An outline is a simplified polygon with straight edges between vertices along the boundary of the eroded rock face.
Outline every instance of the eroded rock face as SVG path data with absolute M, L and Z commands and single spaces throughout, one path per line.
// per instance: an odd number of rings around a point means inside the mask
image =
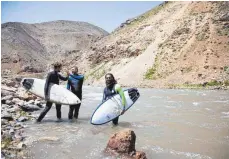
M 109 140 L 105 151 L 111 154 L 112 155 L 119 156 L 121 155 L 123 159 L 125 158 L 126 159 L 128 158 L 133 159 L 146 159 L 146 155 L 145 153 L 140 151 L 136 151 L 135 148 L 136 136 L 133 130 L 128 129 L 124 129 L 124 130 L 118 132 L 112 135 Z

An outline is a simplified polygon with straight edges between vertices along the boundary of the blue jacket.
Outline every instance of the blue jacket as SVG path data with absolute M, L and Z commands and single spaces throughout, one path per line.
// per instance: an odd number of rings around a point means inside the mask
M 79 94 L 77 93 L 82 93 L 82 88 L 84 77 L 83 75 L 78 75 L 80 74 L 75 75 L 71 74 L 69 77 L 67 85 L 67 89 L 72 91 L 72 92 L 76 94 L 76 93 Z

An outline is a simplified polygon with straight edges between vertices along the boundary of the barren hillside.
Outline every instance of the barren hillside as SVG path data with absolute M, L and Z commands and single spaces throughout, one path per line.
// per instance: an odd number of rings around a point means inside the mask
M 1 55 L 2 63 L 2 73 L 5 74 L 25 72 L 43 72 L 46 68 L 48 64 L 72 53 L 76 53 L 85 48 L 89 46 L 94 42 L 100 38 L 109 34 L 102 29 L 98 27 L 85 22 L 61 21 L 54 21 L 52 22 L 38 23 L 34 24 L 30 24 L 11 22 L 2 24 L 2 36 L 1 40 L 2 44 L 2 57 Z
M 104 76 L 108 71 L 114 74 L 120 84 L 127 86 L 155 87 L 159 88 L 166 87 L 196 87 L 208 85 L 229 85 L 229 2 L 165 2 L 158 6 L 137 17 L 127 20 L 123 23 L 114 31 L 110 35 L 102 29 L 83 22 L 58 21 L 36 24 L 10 23 L 2 24 L 2 72 L 7 73 L 7 68 L 17 73 L 21 71 L 40 72 L 47 68 L 47 64 L 55 60 L 62 60 L 66 69 L 75 66 L 79 66 L 80 72 L 86 74 L 86 79 L 85 83 L 96 85 L 104 85 Z
M 104 74 L 108 72 L 112 72 L 121 84 L 127 86 L 173 87 L 180 85 L 196 85 L 209 83 L 213 85 L 223 84 L 228 86 L 229 74 L 229 8 L 229 2 L 170 2 L 164 3 L 140 16 L 133 19 L 128 20 L 110 35 L 105 37 L 94 44 L 89 50 L 84 52 L 83 56 L 78 56 L 74 60 L 81 68 L 82 72 L 86 72 L 87 82 L 100 85 L 104 83 Z M 67 67 L 71 67 L 70 63 Z

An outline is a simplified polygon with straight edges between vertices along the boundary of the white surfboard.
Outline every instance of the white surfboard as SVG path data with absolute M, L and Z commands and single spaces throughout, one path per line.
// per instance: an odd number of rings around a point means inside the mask
M 111 121 L 117 117 L 120 116 L 123 108 L 121 98 L 119 94 L 117 94 L 112 97 L 104 102 L 100 104 L 94 112 L 91 118 L 91 124 L 96 125 L 101 125 L 107 123 Z M 140 95 L 137 89 L 136 88 L 132 88 L 124 91 L 124 94 L 126 99 L 126 103 L 125 110 L 128 110 L 137 100 L 140 96 Z
M 50 84 L 48 93 L 49 97 L 49 101 L 55 103 L 68 105 L 72 105 L 76 104 L 81 103 L 80 99 L 74 94 L 70 91 L 63 87 L 56 84 Z M 43 98 L 45 97 L 44 94 L 45 80 L 34 78 L 23 78 L 21 82 L 21 84 L 25 89 L 39 97 Z

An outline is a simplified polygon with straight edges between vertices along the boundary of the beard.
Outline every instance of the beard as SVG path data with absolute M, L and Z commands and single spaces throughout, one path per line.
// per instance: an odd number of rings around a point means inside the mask
M 112 88 L 115 83 L 115 81 L 113 80 L 106 80 L 106 85 L 108 88 Z

